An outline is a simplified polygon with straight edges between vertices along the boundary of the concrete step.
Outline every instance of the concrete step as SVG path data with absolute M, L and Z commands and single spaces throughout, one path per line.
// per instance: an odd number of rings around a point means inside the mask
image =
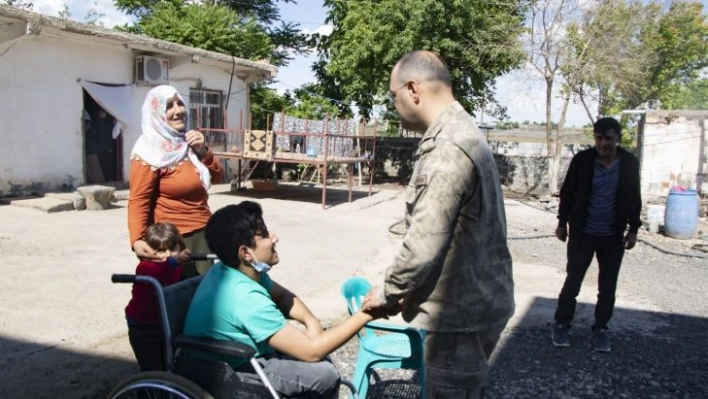
M 10 205 L 19 207 L 35 209 L 49 213 L 51 213 L 74 210 L 74 204 L 71 200 L 49 197 L 40 197 L 42 198 L 22 199 L 14 200 L 10 201 Z
M 75 190 L 74 192 L 66 192 L 46 193 L 43 197 L 33 196 L 24 196 L 0 198 L 0 205 L 10 205 L 25 208 L 36 209 L 44 212 L 51 213 L 86 209 L 86 199 Z M 129 189 L 115 191 L 110 201 L 112 203 L 128 200 L 129 194 Z

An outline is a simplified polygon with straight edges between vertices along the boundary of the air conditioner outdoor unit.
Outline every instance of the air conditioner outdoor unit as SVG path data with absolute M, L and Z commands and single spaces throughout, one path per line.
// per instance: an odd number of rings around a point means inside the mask
M 150 56 L 137 56 L 135 60 L 135 83 L 138 84 L 154 85 L 169 84 L 169 60 L 167 59 Z

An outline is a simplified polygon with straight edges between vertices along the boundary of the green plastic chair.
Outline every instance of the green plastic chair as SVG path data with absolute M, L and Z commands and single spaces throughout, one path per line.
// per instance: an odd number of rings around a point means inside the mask
M 355 370 L 352 382 L 355 386 L 360 398 L 365 399 L 367 394 L 373 369 L 406 369 L 419 370 L 421 385 L 421 399 L 424 392 L 424 369 L 423 342 L 426 332 L 413 328 L 375 322 L 370 322 L 357 334 L 359 339 L 359 348 Z M 346 301 L 349 313 L 352 314 L 359 310 L 363 299 L 371 289 L 371 284 L 363 277 L 352 277 L 343 283 L 341 291 Z

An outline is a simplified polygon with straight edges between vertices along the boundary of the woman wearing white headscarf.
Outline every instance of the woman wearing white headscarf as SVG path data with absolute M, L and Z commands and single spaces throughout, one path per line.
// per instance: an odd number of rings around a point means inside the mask
M 188 113 L 184 101 L 175 88 L 164 85 L 155 87 L 148 92 L 142 108 L 142 133 L 132 150 L 130 170 L 130 195 L 128 205 L 128 223 L 131 245 L 137 256 L 144 259 L 158 259 L 157 255 L 144 240 L 144 233 L 149 224 L 157 222 L 169 222 L 175 225 L 184 238 L 188 248 L 195 253 L 209 253 L 203 231 L 211 214 L 208 204 L 208 190 L 212 182 L 220 182 L 223 176 L 222 168 L 211 152 L 205 145 L 204 134 L 195 130 L 187 131 Z M 210 263 L 197 263 L 200 273 L 205 272 Z

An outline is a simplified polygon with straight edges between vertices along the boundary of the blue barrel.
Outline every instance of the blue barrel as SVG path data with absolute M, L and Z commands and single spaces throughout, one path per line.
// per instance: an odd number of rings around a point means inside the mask
M 671 190 L 667 198 L 665 212 L 665 230 L 668 236 L 678 239 L 691 239 L 696 233 L 698 224 L 699 204 L 698 195 L 695 190 L 677 191 Z

